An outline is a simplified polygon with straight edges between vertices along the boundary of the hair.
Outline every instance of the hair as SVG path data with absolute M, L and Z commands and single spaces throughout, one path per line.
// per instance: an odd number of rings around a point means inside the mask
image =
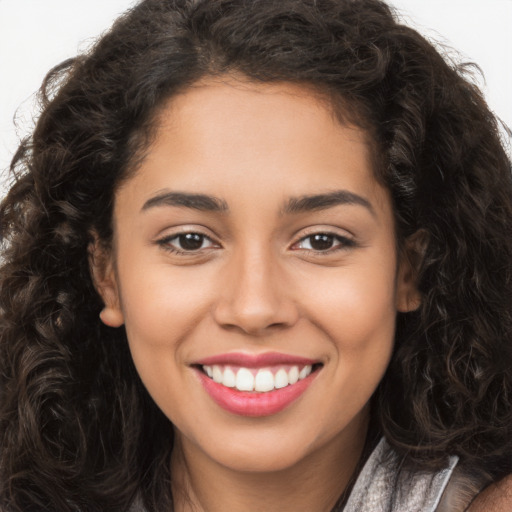
M 390 367 L 373 398 L 372 415 L 377 428 L 400 456 L 421 467 L 440 468 L 448 454 L 459 456 L 461 467 L 495 481 L 512 472 L 512 170 L 499 134 L 499 125 L 470 76 L 471 68 L 445 60 L 431 43 L 407 26 L 380 0 L 144 0 L 122 16 L 88 53 L 62 63 L 48 74 L 41 89 L 42 111 L 32 136 L 23 141 L 12 161 L 13 185 L 0 207 L 0 233 L 3 255 L 0 271 L 0 509 L 11 511 L 126 511 L 137 495 L 149 511 L 172 509 L 169 459 L 172 448 L 172 426 L 144 389 L 131 360 L 124 328 L 112 329 L 102 324 L 97 316 L 103 305 L 93 285 L 89 268 L 89 250 L 93 231 L 107 248 L 112 238 L 112 207 L 117 187 L 135 171 L 153 137 L 158 113 L 168 99 L 204 77 L 237 74 L 256 82 L 294 82 L 327 94 L 333 107 L 370 134 L 375 153 L 375 174 L 391 193 L 399 248 L 416 232 L 426 240 L 417 269 L 422 302 L 417 312 L 398 314 L 395 347 Z

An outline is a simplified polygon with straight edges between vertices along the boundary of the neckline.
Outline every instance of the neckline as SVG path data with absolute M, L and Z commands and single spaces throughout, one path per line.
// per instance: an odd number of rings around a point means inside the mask
M 345 488 L 342 492 L 331 511 L 329 512 L 342 512 L 363 469 L 371 455 L 379 443 L 381 436 L 379 432 L 369 427 L 361 455 L 351 476 Z

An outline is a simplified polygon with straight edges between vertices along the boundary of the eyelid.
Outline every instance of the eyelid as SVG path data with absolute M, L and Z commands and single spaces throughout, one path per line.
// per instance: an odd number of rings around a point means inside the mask
M 313 224 L 302 227 L 294 231 L 292 238 L 298 239 L 306 237 L 311 235 L 318 234 L 330 234 L 334 236 L 346 237 L 347 238 L 355 239 L 355 234 L 350 230 L 348 228 L 335 225 L 328 223 L 316 223 L 318 224 Z
M 160 230 L 158 234 L 154 238 L 155 242 L 161 239 L 167 239 L 181 235 L 191 233 L 196 233 L 204 236 L 215 241 L 219 240 L 219 236 L 212 229 L 200 224 L 179 224 L 177 225 L 170 225 Z

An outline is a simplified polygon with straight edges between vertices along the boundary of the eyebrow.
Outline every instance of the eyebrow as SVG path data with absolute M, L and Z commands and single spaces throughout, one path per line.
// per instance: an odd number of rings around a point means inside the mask
M 375 211 L 372 205 L 366 198 L 351 192 L 344 190 L 338 190 L 332 192 L 321 194 L 299 196 L 290 198 L 281 210 L 281 214 L 288 214 L 301 213 L 328 209 L 340 205 L 359 205 L 364 207 L 374 216 L 376 216 Z M 223 200 L 211 195 L 170 191 L 161 193 L 147 200 L 142 207 L 142 212 L 155 207 L 168 206 L 174 206 L 188 208 L 203 211 L 224 213 L 229 210 L 228 204 Z
M 366 198 L 346 190 L 339 190 L 322 194 L 311 195 L 307 195 L 291 198 L 286 203 L 282 211 L 283 214 L 287 214 L 300 213 L 312 211 L 323 210 L 340 205 L 359 205 L 365 207 L 375 218 L 376 214 L 371 203 Z
M 202 211 L 215 212 L 225 212 L 228 210 L 228 206 L 226 202 L 220 199 L 210 195 L 202 194 L 178 192 L 163 192 L 147 200 L 142 207 L 142 211 L 161 206 L 172 206 L 183 207 Z

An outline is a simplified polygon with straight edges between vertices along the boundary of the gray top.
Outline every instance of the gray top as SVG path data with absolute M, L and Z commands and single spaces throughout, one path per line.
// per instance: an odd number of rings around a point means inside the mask
M 412 473 L 405 470 L 400 471 L 400 459 L 383 438 L 374 450 L 362 470 L 354 486 L 343 512 L 434 512 L 440 501 L 443 493 L 458 461 L 458 457 L 450 457 L 446 468 L 438 472 L 421 471 Z

